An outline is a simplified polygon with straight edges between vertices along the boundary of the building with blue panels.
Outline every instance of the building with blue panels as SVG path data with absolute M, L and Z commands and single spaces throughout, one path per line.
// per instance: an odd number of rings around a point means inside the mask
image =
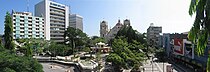
M 12 11 L 12 15 L 11 13 L 13 24 L 13 39 L 17 39 L 28 38 L 44 38 L 44 18 L 40 17 L 38 17 L 32 16 L 32 13 L 28 12 L 18 12 Z

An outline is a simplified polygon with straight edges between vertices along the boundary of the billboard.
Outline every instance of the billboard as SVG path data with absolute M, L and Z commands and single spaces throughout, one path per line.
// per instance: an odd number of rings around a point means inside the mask
M 183 39 L 183 42 L 184 46 L 183 44 L 184 49 L 184 53 L 186 57 L 193 59 L 194 59 L 194 47 L 192 43 L 191 42 L 191 41 L 186 40 L 188 39 Z
M 173 45 L 174 43 L 174 48 L 173 51 L 174 49 L 174 54 L 178 55 L 182 55 L 183 57 L 184 53 L 183 43 L 183 39 L 180 39 L 174 38 L 173 42 L 174 40 Z

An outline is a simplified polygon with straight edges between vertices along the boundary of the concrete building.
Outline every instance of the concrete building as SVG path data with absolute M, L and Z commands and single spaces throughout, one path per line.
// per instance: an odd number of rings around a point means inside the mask
M 163 33 L 163 47 L 165 50 L 167 56 L 170 57 L 173 52 L 173 40 L 174 38 L 179 39 L 187 39 L 187 34 L 180 33 L 182 34 L 174 33 L 173 34 L 167 33 Z
M 109 31 L 105 37 L 105 38 L 108 42 L 110 39 L 116 38 L 115 37 L 118 32 L 123 26 L 123 25 L 120 21 L 119 19 L 118 22 L 110 31 Z
M 160 26 L 154 26 L 152 22 L 147 30 L 147 40 L 148 44 L 154 45 L 156 47 L 162 47 L 161 45 L 161 41 L 160 38 L 161 40 L 160 33 L 162 33 L 162 27 Z
M 74 28 L 79 29 L 82 31 L 83 31 L 83 17 L 77 14 L 70 14 L 69 17 L 69 26 Z
M 32 16 L 32 13 L 28 12 L 18 12 L 12 11 L 12 12 L 11 16 L 12 14 L 13 30 L 13 39 L 24 38 L 44 38 L 44 18 L 40 17 L 38 17 Z
M 35 5 L 35 16 L 40 16 L 44 17 L 45 20 L 44 21 L 45 25 L 44 23 L 44 33 L 46 40 L 52 40 L 56 42 L 63 42 L 64 40 L 64 33 L 65 29 L 69 26 L 69 7 L 63 4 L 58 3 L 48 0 L 44 0 Z
M 107 35 L 108 31 L 108 22 L 104 21 L 100 22 L 100 37 L 106 38 L 104 37 Z
M 108 22 L 104 21 L 101 21 L 100 24 L 100 37 L 103 37 L 107 40 L 105 41 L 109 41 L 111 39 L 115 38 L 116 35 L 121 28 L 125 25 L 126 26 L 130 26 L 130 20 L 129 19 L 126 19 L 123 21 L 123 25 L 120 21 L 119 19 L 118 22 L 114 27 L 109 30 L 108 27 Z

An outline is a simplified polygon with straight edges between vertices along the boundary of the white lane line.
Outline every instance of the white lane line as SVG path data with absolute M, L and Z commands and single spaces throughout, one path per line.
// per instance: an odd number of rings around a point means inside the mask
M 156 66 L 157 66 L 160 71 L 160 72 L 164 72 L 163 71 L 160 67 L 156 62 L 154 62 Z

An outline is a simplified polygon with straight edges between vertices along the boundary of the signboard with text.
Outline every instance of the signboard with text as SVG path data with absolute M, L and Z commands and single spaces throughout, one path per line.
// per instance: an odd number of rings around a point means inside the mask
M 183 57 L 184 54 L 183 41 L 184 40 L 175 38 L 173 41 L 174 41 L 173 44 L 174 42 L 174 47 L 173 51 L 174 49 L 174 54 L 178 55 L 182 55 Z

